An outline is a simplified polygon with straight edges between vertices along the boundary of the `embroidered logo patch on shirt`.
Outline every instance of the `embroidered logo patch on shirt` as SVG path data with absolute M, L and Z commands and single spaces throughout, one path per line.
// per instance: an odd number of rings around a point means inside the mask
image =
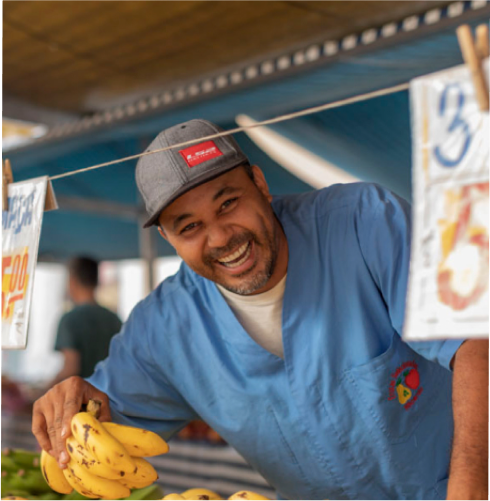
M 202 143 L 197 144 L 183 150 L 179 150 L 179 152 L 186 162 L 189 168 L 191 168 L 203 162 L 222 155 L 224 154 L 219 150 L 214 141 L 207 141 Z
M 414 361 L 407 361 L 397 368 L 395 372 L 391 376 L 389 387 L 389 393 L 388 400 L 393 400 L 397 398 L 400 404 L 407 410 L 416 402 L 423 390 L 422 386 L 420 386 L 420 377 L 417 363 Z

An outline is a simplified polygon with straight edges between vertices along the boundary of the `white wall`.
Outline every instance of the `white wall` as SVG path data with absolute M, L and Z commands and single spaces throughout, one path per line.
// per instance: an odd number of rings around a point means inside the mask
M 67 275 L 65 266 L 57 264 L 39 263 L 36 268 L 26 351 L 2 351 L 2 373 L 18 381 L 39 385 L 49 381 L 60 370 L 62 363 L 61 353 L 53 351 L 58 322 L 67 305 L 66 289 Z M 144 269 L 142 260 L 125 260 L 123 261 L 101 263 L 99 272 L 101 285 L 97 298 L 103 305 L 116 310 L 121 319 L 125 321 L 133 308 L 144 296 Z M 159 258 L 155 262 L 155 284 L 159 283 L 167 277 L 174 274 L 180 266 L 182 260 L 178 257 Z
M 125 260 L 117 262 L 117 268 L 119 287 L 118 314 L 124 322 L 133 308 L 145 295 L 144 286 L 144 269 L 142 260 Z M 180 266 L 182 261 L 179 256 L 171 257 L 159 258 L 155 260 L 154 272 L 155 284 L 157 285 L 166 278 L 176 273 Z

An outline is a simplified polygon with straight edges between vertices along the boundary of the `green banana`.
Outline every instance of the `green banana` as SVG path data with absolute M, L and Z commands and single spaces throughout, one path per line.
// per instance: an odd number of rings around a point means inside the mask
M 19 470 L 18 474 L 13 474 L 10 476 L 9 483 L 12 488 L 21 490 L 25 490 L 34 494 L 39 494 L 48 492 L 52 489 L 45 481 L 42 474 L 39 470 Z
M 1 498 L 5 498 L 10 496 L 14 496 L 24 498 L 28 496 L 29 496 L 29 492 L 17 489 L 15 489 L 2 479 L 0 482 L 0 496 Z
M 2 464 L 4 457 L 8 457 L 18 465 L 18 469 L 28 469 L 37 468 L 40 463 L 40 453 L 21 449 L 4 448 L 2 452 Z
M 40 500 L 48 500 L 46 501 L 53 500 L 58 500 L 62 498 L 62 495 L 54 492 L 51 490 L 50 492 L 43 494 L 39 495 L 37 498 Z
M 130 500 L 161 500 L 164 495 L 162 488 L 158 484 L 154 484 L 144 488 L 136 489 L 131 492 L 131 495 L 123 499 Z
M 27 498 L 26 498 L 18 496 L 8 496 L 8 497 L 0 499 L 0 501 L 31 501 Z
M 20 469 L 18 465 L 16 464 L 12 458 L 6 455 L 2 452 L 1 455 L 1 471 L 4 472 L 4 471 L 11 472 L 16 472 Z
M 19 499 L 40 500 L 44 500 L 53 501 L 62 499 L 61 495 L 51 490 L 46 493 L 38 495 L 33 495 L 32 492 L 27 491 L 23 490 L 11 490 L 7 491 L 2 491 L 2 495 L 3 495 L 2 499 Z

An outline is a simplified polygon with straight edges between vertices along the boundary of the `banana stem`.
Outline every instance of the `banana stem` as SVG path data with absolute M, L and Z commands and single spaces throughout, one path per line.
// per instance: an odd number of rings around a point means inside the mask
M 92 415 L 97 419 L 99 418 L 101 410 L 101 404 L 102 404 L 100 400 L 96 400 L 90 399 L 86 407 L 86 412 L 87 412 Z

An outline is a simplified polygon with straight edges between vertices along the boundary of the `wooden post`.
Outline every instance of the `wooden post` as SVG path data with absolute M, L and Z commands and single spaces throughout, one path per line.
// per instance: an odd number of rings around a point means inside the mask
M 488 58 L 490 56 L 489 39 L 489 28 L 488 24 L 481 24 L 476 29 L 476 47 L 478 55 L 481 60 Z

